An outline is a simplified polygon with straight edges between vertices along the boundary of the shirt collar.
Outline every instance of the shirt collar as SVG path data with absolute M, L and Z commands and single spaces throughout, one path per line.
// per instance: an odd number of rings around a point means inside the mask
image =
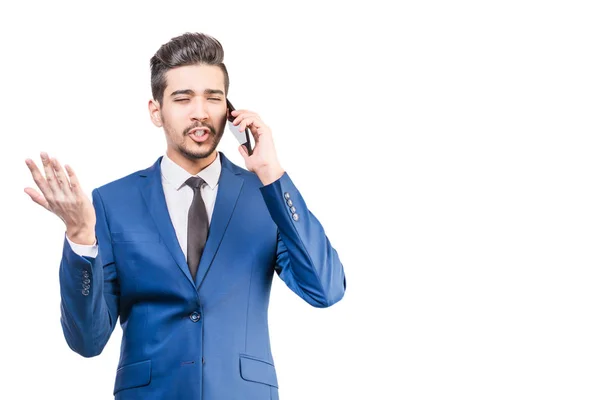
M 165 154 L 161 162 L 161 171 L 164 178 L 178 190 L 179 190 L 192 175 L 172 160 Z M 196 175 L 202 178 L 213 191 L 218 183 L 221 170 L 221 164 L 218 152 L 215 160 L 208 166 L 202 170 Z

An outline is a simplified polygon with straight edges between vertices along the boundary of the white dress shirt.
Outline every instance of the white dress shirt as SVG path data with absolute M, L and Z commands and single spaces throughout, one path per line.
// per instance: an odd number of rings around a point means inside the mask
M 176 235 L 183 253 L 187 257 L 187 237 L 188 211 L 193 199 L 193 189 L 185 183 L 192 175 L 173 161 L 165 154 L 160 164 L 161 170 L 161 179 L 167 207 Z M 207 210 L 209 225 L 211 220 L 218 188 L 218 182 L 221 171 L 221 165 L 218 153 L 215 161 L 201 171 L 196 175 L 202 178 L 206 183 L 201 188 L 201 194 Z M 98 244 L 92 245 L 82 245 L 74 243 L 66 236 L 68 242 L 75 253 L 81 256 L 96 257 L 98 253 Z

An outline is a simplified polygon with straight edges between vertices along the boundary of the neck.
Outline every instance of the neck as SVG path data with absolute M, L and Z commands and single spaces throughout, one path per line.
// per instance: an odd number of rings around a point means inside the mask
M 170 148 L 167 151 L 167 156 L 174 162 L 185 170 L 192 175 L 195 175 L 208 166 L 214 161 L 218 155 L 217 150 L 214 150 L 211 154 L 206 157 L 198 159 L 190 159 L 177 152 Z

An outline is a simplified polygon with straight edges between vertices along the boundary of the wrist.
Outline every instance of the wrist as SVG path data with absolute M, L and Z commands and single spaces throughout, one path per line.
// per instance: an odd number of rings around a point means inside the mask
M 66 231 L 67 237 L 74 243 L 81 245 L 92 245 L 96 244 L 96 237 L 94 229 L 88 228 L 72 227 L 68 227 Z
M 281 178 L 285 173 L 284 169 L 280 166 L 271 167 L 267 166 L 255 172 L 261 181 L 265 186 L 270 184 Z

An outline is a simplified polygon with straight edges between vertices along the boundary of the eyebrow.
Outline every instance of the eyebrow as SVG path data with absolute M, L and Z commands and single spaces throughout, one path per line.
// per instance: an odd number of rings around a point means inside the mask
M 171 93 L 171 97 L 178 95 L 194 95 L 195 93 L 193 90 L 189 89 L 184 89 L 182 90 L 177 90 Z M 224 95 L 224 91 L 217 89 L 205 89 L 204 92 L 205 95 L 210 95 L 217 94 Z

